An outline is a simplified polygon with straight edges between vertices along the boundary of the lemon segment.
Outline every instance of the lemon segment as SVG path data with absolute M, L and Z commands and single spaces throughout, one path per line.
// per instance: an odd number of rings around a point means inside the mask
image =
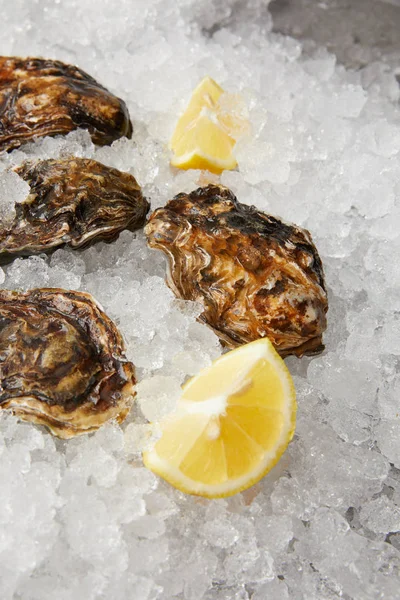
M 232 152 L 235 142 L 227 133 L 222 130 L 220 126 L 211 119 L 209 114 L 200 113 L 196 120 L 189 124 L 184 135 L 176 142 L 174 150 L 175 153 L 171 161 L 172 165 L 178 168 L 185 169 L 205 169 L 218 174 L 227 169 L 234 169 L 237 164 Z
M 223 92 L 222 88 L 209 77 L 205 77 L 195 90 L 185 112 L 180 118 L 170 141 L 170 148 L 174 153 L 171 162 L 172 166 L 182 169 L 197 169 L 206 170 L 220 175 L 222 171 L 236 168 L 237 164 L 232 152 L 236 142 L 230 135 L 219 118 L 219 106 L 218 101 Z
M 294 434 L 296 409 L 295 391 L 290 373 L 268 339 L 261 339 L 241 347 L 224 355 L 188 382 L 184 387 L 176 411 L 167 417 L 159 424 L 162 434 L 152 449 L 143 454 L 145 465 L 177 488 L 187 493 L 213 498 L 230 496 L 249 487 L 261 479 L 278 461 Z
M 181 139 L 189 125 L 198 117 L 202 109 L 206 107 L 211 110 L 216 111 L 219 98 L 223 93 L 223 89 L 211 78 L 206 76 L 194 90 L 191 98 L 186 110 L 179 119 L 169 144 L 170 149 L 175 151 L 178 143 Z

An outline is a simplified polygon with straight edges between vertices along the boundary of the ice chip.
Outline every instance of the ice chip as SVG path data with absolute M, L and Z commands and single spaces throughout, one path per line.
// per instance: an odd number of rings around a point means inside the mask
M 4 222 L 11 222 L 15 217 L 15 205 L 24 202 L 30 193 L 30 188 L 27 182 L 26 182 L 12 170 L 7 170 L 0 173 L 0 220 Z

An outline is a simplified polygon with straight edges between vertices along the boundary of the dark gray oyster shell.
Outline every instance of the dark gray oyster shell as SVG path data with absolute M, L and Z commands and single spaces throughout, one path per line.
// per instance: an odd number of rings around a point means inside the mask
M 65 134 L 78 128 L 88 129 L 94 143 L 101 145 L 111 144 L 115 140 L 123 136 L 131 137 L 132 129 L 127 108 L 124 102 L 109 92 L 81 69 L 58 61 L 36 58 L 0 57 L 0 151 L 9 151 L 37 137 Z
M 0 289 L 0 408 L 10 410 L 24 420 L 44 425 L 55 435 L 61 438 L 68 438 L 93 431 L 113 417 L 120 422 L 124 420 L 130 409 L 135 393 L 135 367 L 124 357 L 124 343 L 116 327 L 90 295 L 86 293 L 53 289 L 37 289 L 22 293 Z
M 321 260 L 308 232 L 293 225 L 289 225 L 252 207 L 239 203 L 231 191 L 221 186 L 210 185 L 187 194 L 180 194 L 152 214 L 145 229 L 149 245 L 162 250 L 169 259 L 168 284 L 178 297 L 203 303 L 204 311 L 199 318 L 212 328 L 226 345 L 233 347 L 267 336 L 281 355 L 295 354 L 299 356 L 318 352 L 323 349 L 322 334 L 326 327 L 327 297 Z
M 59 160 L 52 159 L 39 161 L 34 163 L 28 162 L 13 170 L 30 185 L 30 194 L 24 202 L 15 204 L 15 218 L 10 222 L 0 223 L 0 263 L 9 261 L 17 256 L 47 252 L 64 245 L 75 248 L 88 246 L 100 240 L 110 242 L 116 239 L 121 231 L 125 229 L 133 231 L 144 225 L 149 204 L 143 196 L 140 187 L 133 176 L 106 166 L 93 160 L 73 157 Z

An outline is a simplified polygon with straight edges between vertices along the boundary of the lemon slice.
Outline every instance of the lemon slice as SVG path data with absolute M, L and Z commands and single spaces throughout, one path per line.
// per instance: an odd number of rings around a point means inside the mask
M 209 77 L 205 77 L 194 91 L 186 111 L 180 118 L 170 141 L 170 147 L 174 154 L 170 164 L 181 169 L 205 169 L 217 174 L 223 171 L 236 168 L 237 163 L 232 153 L 235 141 L 224 128 L 224 122 L 219 120 L 219 108 L 218 101 L 223 92 L 222 88 Z
M 176 411 L 160 422 L 161 437 L 152 448 L 143 455 L 146 466 L 183 492 L 213 498 L 229 496 L 246 489 L 261 479 L 278 461 L 294 434 L 296 409 L 295 391 L 289 371 L 269 341 L 265 338 L 243 346 L 222 356 L 192 379 L 184 387 Z

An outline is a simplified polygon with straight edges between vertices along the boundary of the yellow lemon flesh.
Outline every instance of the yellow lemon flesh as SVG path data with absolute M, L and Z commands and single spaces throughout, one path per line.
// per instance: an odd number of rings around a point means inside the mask
M 192 494 L 214 498 L 230 496 L 246 489 L 261 479 L 278 461 L 294 434 L 296 409 L 295 391 L 290 373 L 268 339 L 260 339 L 230 352 L 224 355 L 188 382 L 184 387 L 175 412 L 168 416 L 159 424 L 162 435 L 151 450 L 144 453 L 145 465 L 181 491 Z
M 170 141 L 170 147 L 174 154 L 170 164 L 181 169 L 205 169 L 218 174 L 225 170 L 233 169 L 238 165 L 232 153 L 235 141 L 228 133 L 219 119 L 219 108 L 218 101 L 223 92 L 222 88 L 209 77 L 205 77 L 194 91 L 186 111 L 180 118 Z
M 175 150 L 176 145 L 185 133 L 186 129 L 199 115 L 203 108 L 207 108 L 215 112 L 217 111 L 219 97 L 223 94 L 223 90 L 214 80 L 209 77 L 205 77 L 195 89 L 186 110 L 180 118 L 178 122 L 173 135 L 170 141 L 170 149 Z

